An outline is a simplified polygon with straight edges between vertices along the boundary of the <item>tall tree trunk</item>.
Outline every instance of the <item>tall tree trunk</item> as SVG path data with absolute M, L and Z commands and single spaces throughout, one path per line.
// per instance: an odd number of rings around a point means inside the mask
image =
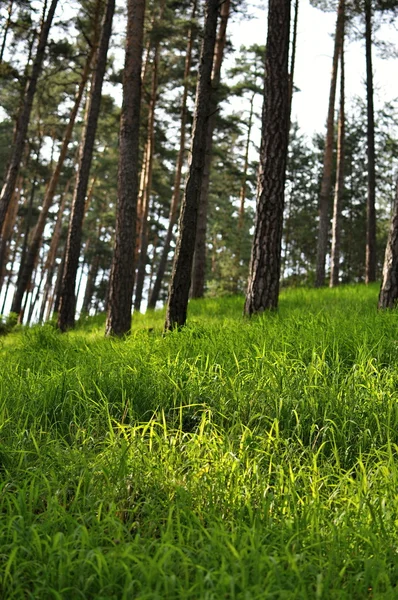
M 278 304 L 281 257 L 281 245 L 283 221 L 284 197 L 290 115 L 289 75 L 288 68 L 290 21 L 290 0 L 270 0 L 268 12 L 268 30 L 266 60 L 266 83 L 264 93 L 264 99 L 262 133 L 262 152 L 259 178 L 255 229 L 252 249 L 249 280 L 244 311 L 248 315 L 270 309 L 276 309 Z
M 106 67 L 107 55 L 112 26 L 112 22 L 115 5 L 115 0 L 107 0 L 105 12 L 102 24 L 99 45 L 95 65 L 95 71 L 90 94 L 90 102 L 84 136 L 82 143 L 82 149 L 73 200 L 68 234 L 65 267 L 63 275 L 58 320 L 58 326 L 61 331 L 74 327 L 76 303 L 75 290 L 76 276 L 78 268 L 81 243 L 83 221 L 85 210 L 85 202 L 98 119 L 100 110 L 102 86 Z
M 339 0 L 334 47 L 333 62 L 330 89 L 325 146 L 323 164 L 323 169 L 319 202 L 319 222 L 318 231 L 317 254 L 316 273 L 315 286 L 320 287 L 324 285 L 325 281 L 325 264 L 328 244 L 329 222 L 329 208 L 332 183 L 333 152 L 334 140 L 334 114 L 336 90 L 338 65 L 338 61 L 341 47 L 345 6 L 345 0 Z
M 291 116 L 292 103 L 294 88 L 294 76 L 296 59 L 297 39 L 298 24 L 299 4 L 299 0 L 295 0 L 293 27 L 290 62 L 289 83 L 289 120 Z
M 396 186 L 395 201 L 392 214 L 384 261 L 381 287 L 379 295 L 378 308 L 381 309 L 393 308 L 397 305 L 398 295 L 398 177 L 397 179 Z
M 56 220 L 54 228 L 52 233 L 50 246 L 44 267 L 47 274 L 44 288 L 42 305 L 39 317 L 39 322 L 43 321 L 45 309 L 52 287 L 52 282 L 55 268 L 57 252 L 61 235 L 62 223 L 62 219 L 65 208 L 66 202 L 70 187 L 72 183 L 72 177 L 67 182 L 61 198 Z M 49 311 L 47 311 L 46 321 L 49 317 Z M 49 302 L 50 307 L 52 303 L 52 296 Z
M 195 106 L 189 169 L 179 223 L 179 235 L 177 243 L 169 294 L 166 316 L 165 328 L 170 330 L 184 325 L 186 321 L 187 309 L 189 294 L 197 228 L 197 219 L 200 197 L 201 183 L 203 176 L 206 151 L 207 129 L 211 106 L 212 78 L 212 66 L 216 41 L 217 24 L 219 0 L 205 0 L 205 15 L 204 34 L 201 52 Z
M 366 252 L 366 271 L 365 278 L 366 284 L 376 280 L 376 221 L 375 198 L 375 149 L 373 83 L 372 54 L 372 5 L 371 0 L 365 0 L 365 20 L 366 26 L 365 30 L 366 48 L 366 79 L 367 101 L 367 141 L 368 175 L 367 208 Z
M 7 20 L 4 29 L 3 37 L 0 50 L 0 65 L 3 61 L 4 55 L 8 33 L 11 24 L 11 20 L 14 2 L 14 0 L 10 0 L 7 12 Z
M 217 93 L 217 89 L 220 83 L 221 69 L 224 53 L 227 25 L 230 12 L 230 0 L 226 0 L 221 4 L 220 15 L 220 22 L 217 35 L 212 68 L 210 108 L 207 126 L 206 150 L 203 176 L 201 182 L 200 201 L 197 220 L 197 228 L 193 268 L 191 294 L 192 298 L 198 298 L 203 297 L 205 288 L 206 260 L 206 239 L 208 208 L 208 202 L 210 178 L 210 173 L 212 157 L 213 135 L 216 122 L 216 115 L 218 102 Z
M 94 44 L 87 60 L 76 95 L 74 105 L 64 135 L 58 160 L 47 187 L 44 197 L 42 206 L 35 229 L 33 230 L 26 256 L 26 260 L 22 261 L 15 294 L 13 299 L 12 312 L 19 314 L 21 310 L 23 295 L 31 279 L 34 267 L 41 244 L 44 230 L 49 210 L 52 206 L 56 188 L 67 153 L 76 118 L 90 70 L 91 63 L 95 48 Z
M 54 15 L 57 6 L 58 0 L 52 0 L 47 16 L 42 25 L 38 44 L 31 74 L 26 85 L 22 107 L 17 120 L 15 141 L 5 180 L 0 196 L 0 231 L 3 226 L 11 199 L 14 192 L 22 158 L 33 102 L 38 80 L 41 70 L 50 29 Z
M 125 61 L 123 84 L 123 101 L 120 124 L 119 145 L 118 197 L 114 249 L 109 286 L 109 302 L 106 326 L 106 334 L 121 336 L 128 333 L 131 328 L 132 296 L 134 284 L 135 263 L 134 265 L 138 189 L 139 135 L 141 96 L 141 78 L 144 22 L 145 12 L 145 0 L 128 0 L 127 11 L 128 9 Z
M 193 22 L 196 16 L 197 4 L 197 0 L 194 0 L 192 10 L 191 18 L 192 24 L 189 31 L 185 61 L 184 74 L 184 85 L 181 105 L 179 149 L 176 166 L 174 181 L 173 193 L 170 207 L 168 227 L 154 285 L 149 298 L 148 309 L 154 309 L 158 300 L 166 268 L 174 227 L 177 220 L 180 197 L 181 178 L 186 148 L 186 141 L 187 101 L 189 89 L 189 79 L 192 61 L 192 54 L 194 38 L 194 29 Z
M 17 183 L 11 202 L 9 210 L 8 210 L 1 234 L 0 239 L 0 291 L 3 285 L 8 260 L 9 246 L 17 216 L 22 188 L 22 177 L 20 176 L 17 181 Z
M 338 130 L 337 153 L 337 169 L 334 199 L 332 229 L 331 264 L 330 280 L 329 285 L 333 287 L 338 285 L 339 281 L 340 251 L 341 208 L 344 191 L 344 181 L 345 177 L 344 172 L 345 142 L 345 83 L 344 30 L 343 31 L 343 38 L 341 47 L 340 60 L 341 73 L 340 76 L 340 106 Z
M 158 79 L 158 73 L 160 54 L 160 44 L 159 40 L 155 44 L 152 65 L 151 87 L 147 130 L 146 159 L 145 178 L 144 182 L 140 220 L 139 250 L 137 276 L 134 305 L 134 310 L 139 311 L 141 306 L 146 270 L 148 242 L 148 219 L 152 181 L 155 135 L 154 137 L 155 113 L 157 99 Z M 164 0 L 162 0 L 160 8 L 159 21 L 163 18 L 164 6 Z

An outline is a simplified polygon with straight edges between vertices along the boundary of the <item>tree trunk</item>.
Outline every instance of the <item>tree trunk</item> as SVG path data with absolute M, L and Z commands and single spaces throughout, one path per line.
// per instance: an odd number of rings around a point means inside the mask
M 365 278 L 366 284 L 376 280 L 376 221 L 375 198 L 375 149 L 374 116 L 372 54 L 372 7 L 371 0 L 365 0 L 365 17 L 366 29 L 365 33 L 366 45 L 366 80 L 367 102 L 367 141 L 368 175 L 367 208 L 366 252 L 366 271 Z
M 7 18 L 6 24 L 5 24 L 2 42 L 0 52 L 0 65 L 3 61 L 4 55 L 8 33 L 11 23 L 12 12 L 14 3 L 14 0 L 10 0 L 7 13 L 8 13 Z
M 93 259 L 89 269 L 83 302 L 81 312 L 83 314 L 88 314 L 90 309 L 95 286 L 95 282 L 98 274 L 99 268 L 100 257 L 97 253 Z
M 52 234 L 50 246 L 44 267 L 47 274 L 43 295 L 42 305 L 39 317 L 39 321 L 42 322 L 44 317 L 45 307 L 49 297 L 52 287 L 52 282 L 55 268 L 57 252 L 61 235 L 62 223 L 62 219 L 70 186 L 72 182 L 72 177 L 67 182 L 63 193 L 61 197 L 60 204 L 58 211 L 55 225 Z M 52 301 L 52 297 L 50 297 L 49 304 L 46 316 L 46 320 L 48 320 L 50 316 Z
M 160 55 L 160 44 L 159 40 L 155 44 L 152 65 L 151 87 L 149 107 L 147 134 L 146 152 L 145 173 L 140 220 L 139 251 L 134 307 L 135 311 L 139 312 L 142 300 L 143 290 L 146 272 L 148 241 L 148 219 L 151 189 L 152 187 L 152 177 L 155 139 L 154 135 L 155 117 L 158 83 L 158 71 Z M 164 5 L 164 0 L 163 0 L 160 9 L 159 20 L 163 19 Z
M 200 198 L 201 181 L 203 177 L 206 148 L 207 129 L 211 105 L 212 77 L 212 68 L 216 39 L 217 23 L 219 0 L 205 0 L 205 14 L 204 35 L 201 52 L 195 106 L 189 170 L 180 216 L 178 237 L 169 294 L 166 316 L 165 329 L 170 329 L 183 326 L 186 321 L 187 309 L 197 228 L 197 217 Z
M 264 99 L 262 133 L 262 151 L 258 189 L 256 220 L 250 267 L 250 274 L 244 311 L 248 315 L 270 309 L 276 309 L 278 304 L 281 257 L 281 244 L 283 220 L 284 196 L 290 115 L 288 58 L 289 52 L 290 8 L 290 0 L 270 0 L 268 14 L 268 30 L 266 60 L 266 83 L 264 93 Z
M 20 176 L 17 183 L 10 206 L 9 210 L 8 210 L 1 234 L 0 239 L 0 291 L 3 285 L 8 260 L 9 246 L 10 241 L 17 217 L 22 186 L 22 177 Z
M 339 282 L 340 248 L 341 209 L 344 190 L 344 181 L 345 177 L 344 172 L 345 140 L 345 85 L 344 28 L 341 48 L 340 59 L 341 72 L 340 77 L 340 109 L 338 129 L 337 154 L 337 168 L 335 189 L 333 213 L 331 258 L 330 287 L 337 286 Z
M 294 76 L 296 59 L 297 39 L 298 24 L 299 4 L 299 0 L 296 0 L 295 3 L 293 24 L 293 28 L 291 50 L 290 66 L 289 79 L 289 121 L 291 116 L 292 103 L 294 88 Z
M 230 12 L 230 0 L 226 0 L 221 4 L 220 15 L 220 22 L 216 40 L 213 62 L 211 81 L 211 93 L 209 114 L 207 126 L 204 169 L 201 186 L 196 238 L 193 268 L 191 294 L 192 298 L 203 298 L 205 287 L 206 263 L 206 238 L 210 173 L 212 157 L 213 134 L 215 128 L 217 107 L 218 103 L 217 92 L 220 83 L 221 69 L 223 59 L 226 40 L 226 32 L 228 20 Z
M 334 47 L 333 62 L 330 89 L 325 146 L 323 164 L 323 169 L 319 202 L 319 222 L 318 231 L 317 254 L 316 273 L 315 286 L 320 287 L 324 285 L 325 281 L 325 264 L 328 244 L 329 222 L 329 207 L 332 182 L 333 155 L 334 135 L 334 114 L 338 64 L 338 60 L 340 53 L 344 20 L 345 0 L 339 0 Z
M 38 80 L 41 70 L 50 29 L 54 15 L 57 6 L 58 0 L 52 0 L 47 16 L 42 25 L 35 58 L 32 69 L 31 75 L 28 79 L 24 95 L 23 103 L 17 120 L 15 141 L 10 161 L 4 183 L 0 196 L 0 230 L 1 230 L 7 214 L 8 208 L 14 192 L 22 158 L 33 102 Z
M 15 294 L 13 299 L 12 312 L 19 314 L 21 310 L 23 295 L 31 279 L 34 267 L 41 244 L 44 230 L 49 210 L 51 208 L 59 178 L 66 156 L 73 130 L 76 118 L 90 70 L 91 63 L 94 52 L 95 46 L 93 46 L 86 63 L 79 86 L 68 124 L 66 128 L 58 160 L 47 187 L 44 197 L 42 206 L 35 229 L 33 230 L 26 256 L 26 260 L 22 261 Z
M 180 128 L 179 153 L 177 159 L 174 181 L 173 193 L 170 207 L 168 227 L 154 285 L 149 298 L 148 309 L 154 309 L 158 300 L 166 268 L 174 227 L 177 220 L 180 197 L 181 178 L 186 148 L 186 140 L 187 102 L 189 87 L 189 79 L 192 61 L 192 54 L 194 38 L 194 28 L 192 24 L 189 33 L 185 60 L 184 77 L 184 83 L 181 107 Z M 193 5 L 191 19 L 193 23 L 196 15 L 197 0 L 194 0 Z
M 144 22 L 145 12 L 145 0 L 128 0 L 128 11 L 125 62 L 123 85 L 123 102 L 121 115 L 119 141 L 120 150 L 119 159 L 118 186 L 118 198 L 115 235 L 115 242 L 109 286 L 109 303 L 106 327 L 106 334 L 121 336 L 128 333 L 131 328 L 132 296 L 134 284 L 135 267 L 134 263 L 138 188 L 139 135 L 141 94 L 141 78 Z
M 98 119 L 100 109 L 102 85 L 106 67 L 107 55 L 112 26 L 112 22 L 115 5 L 115 0 L 107 0 L 105 12 L 102 24 L 99 45 L 96 60 L 94 76 L 90 93 L 90 102 L 84 134 L 74 195 L 68 232 L 65 267 L 63 275 L 58 320 L 58 327 L 63 332 L 70 328 L 74 327 L 76 302 L 75 290 L 76 276 L 78 268 L 81 243 L 83 221 L 85 210 L 85 202 Z
M 395 308 L 398 298 L 398 179 L 397 177 L 395 199 L 385 254 L 381 287 L 379 295 L 378 308 L 380 309 Z

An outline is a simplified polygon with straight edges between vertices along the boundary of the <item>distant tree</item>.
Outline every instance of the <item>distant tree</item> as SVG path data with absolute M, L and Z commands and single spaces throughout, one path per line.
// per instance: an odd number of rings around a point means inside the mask
M 248 315 L 270 309 L 276 309 L 278 304 L 279 284 L 281 265 L 281 248 L 284 202 L 284 197 L 290 116 L 289 112 L 290 106 L 288 58 L 289 53 L 290 14 L 291 0 L 270 0 L 268 12 L 268 31 L 265 64 L 266 76 L 264 94 L 260 164 L 256 219 L 251 258 L 249 280 L 244 311 Z
M 207 127 L 211 105 L 210 102 L 212 89 L 211 82 L 212 67 L 216 37 L 219 4 L 219 0 L 205 0 L 205 13 L 204 34 L 201 53 L 196 97 L 189 170 L 181 211 L 179 226 L 179 231 L 167 306 L 165 328 L 170 330 L 184 325 L 186 321 L 187 310 L 197 226 L 197 219 L 206 150 Z
M 39 77 L 42 67 L 44 57 L 48 41 L 48 37 L 58 2 L 58 0 L 52 0 L 47 14 L 43 14 L 41 28 L 35 57 L 31 72 L 28 78 L 24 92 L 22 104 L 17 121 L 14 142 L 7 172 L 0 195 L 0 248 L 2 247 L 1 240 L 1 233 L 3 226 L 12 197 L 14 193 L 17 179 L 23 154 L 33 103 Z M 3 258 L 0 255 L 0 266 L 3 262 Z M 45 2 L 44 9 L 47 7 Z
M 340 104 L 338 128 L 337 151 L 337 167 L 335 189 L 333 210 L 332 233 L 331 262 L 331 268 L 329 286 L 333 287 L 339 284 L 340 253 L 341 210 L 344 190 L 344 180 L 345 132 L 345 80 L 344 47 L 344 23 L 343 28 L 340 56 Z
M 337 80 L 338 62 L 341 49 L 343 31 L 345 8 L 345 0 L 339 0 L 337 12 L 337 18 L 335 31 L 333 59 L 330 86 L 328 111 L 327 115 L 326 134 L 322 180 L 319 201 L 319 222 L 317 246 L 317 261 L 315 285 L 318 287 L 325 285 L 325 265 L 329 236 L 329 224 L 330 222 L 329 211 L 332 183 L 333 157 L 334 141 L 334 122 L 335 100 Z

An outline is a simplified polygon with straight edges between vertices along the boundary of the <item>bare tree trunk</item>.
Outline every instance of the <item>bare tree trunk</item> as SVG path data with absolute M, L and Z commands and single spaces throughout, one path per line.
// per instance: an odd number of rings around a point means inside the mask
M 249 280 L 244 311 L 248 316 L 265 310 L 276 309 L 278 304 L 281 257 L 281 245 L 283 221 L 284 197 L 290 116 L 289 112 L 290 104 L 288 63 L 290 22 L 290 0 L 270 0 L 268 12 L 268 30 L 266 60 L 266 78 L 264 96 L 262 135 L 262 152 L 259 177 L 256 219 L 251 258 Z
M 50 29 L 54 15 L 57 6 L 58 0 L 52 0 L 46 19 L 44 21 L 44 15 L 35 59 L 30 77 L 29 77 L 24 95 L 23 104 L 17 120 L 15 141 L 5 180 L 0 196 L 0 230 L 2 229 L 6 216 L 15 188 L 25 144 L 25 140 L 30 119 L 33 102 L 38 80 L 41 70 Z
M 155 113 L 157 97 L 158 81 L 158 73 L 160 54 L 160 42 L 157 41 L 154 48 L 154 54 L 152 64 L 152 70 L 151 87 L 149 108 L 146 150 L 147 148 L 146 159 L 145 178 L 144 182 L 142 202 L 142 208 L 140 218 L 141 223 L 139 239 L 139 245 L 140 249 L 139 253 L 134 306 L 134 310 L 139 311 L 141 306 L 146 270 L 148 242 L 148 218 L 151 192 L 155 136 L 154 138 Z M 162 0 L 160 8 L 159 20 L 163 19 L 164 5 L 164 0 Z
M 194 40 L 194 28 L 192 24 L 189 31 L 185 62 L 184 75 L 184 86 L 181 106 L 180 129 L 179 151 L 177 159 L 174 181 L 173 193 L 170 207 L 168 227 L 154 285 L 149 298 L 148 309 L 154 309 L 158 300 L 166 268 L 174 227 L 177 220 L 180 197 L 180 193 L 182 170 L 186 149 L 186 140 L 187 102 L 189 87 L 189 77 L 191 69 L 193 44 Z M 196 14 L 197 4 L 197 0 L 194 0 L 192 10 L 191 20 L 194 21 Z
M 25 261 L 21 261 L 21 269 L 18 277 L 17 288 L 14 297 L 12 311 L 19 314 L 21 310 L 22 298 L 32 276 L 34 266 L 41 244 L 44 230 L 49 210 L 51 208 L 59 178 L 67 153 L 75 122 L 78 111 L 90 71 L 90 67 L 95 48 L 94 44 L 87 59 L 76 96 L 74 105 L 71 112 L 69 122 L 66 128 L 58 160 L 47 187 L 44 197 L 42 206 L 37 223 L 31 237 Z
M 395 201 L 392 214 L 384 261 L 382 280 L 378 303 L 378 309 L 396 308 L 398 297 L 398 179 L 397 177 L 396 188 Z
M 8 259 L 9 247 L 10 241 L 17 217 L 22 186 L 23 178 L 19 176 L 12 200 L 3 225 L 2 235 L 0 237 L 0 242 L 1 246 L 0 251 L 0 289 L 2 288 L 4 281 Z
M 318 232 L 317 255 L 315 287 L 320 287 L 324 285 L 325 281 L 325 264 L 328 244 L 329 222 L 329 208 L 332 183 L 333 152 L 334 138 L 334 114 L 338 64 L 338 60 L 340 53 L 344 20 L 345 4 L 345 0 L 339 0 L 335 37 L 333 61 L 330 89 L 325 146 L 321 187 L 319 202 L 319 223 Z
M 340 80 L 340 108 L 338 130 L 337 153 L 337 168 L 335 189 L 333 213 L 331 258 L 330 287 L 337 286 L 339 282 L 340 250 L 341 209 L 344 190 L 344 181 L 345 177 L 344 173 L 345 141 L 345 86 L 344 41 L 344 31 L 341 49 L 340 60 L 341 71 Z
M 131 328 L 132 296 L 134 284 L 135 267 L 134 263 L 138 188 L 139 135 L 141 94 L 141 80 L 145 0 L 128 0 L 127 11 L 128 9 L 125 63 L 123 85 L 123 102 L 121 116 L 119 142 L 120 147 L 118 181 L 118 197 L 114 251 L 109 286 L 109 303 L 106 326 L 106 334 L 121 336 L 128 333 Z
M 67 182 L 61 198 L 56 221 L 52 234 L 50 246 L 44 267 L 47 274 L 43 295 L 42 305 L 39 317 L 39 321 L 42 322 L 44 317 L 45 307 L 49 297 L 52 286 L 52 282 L 55 268 L 57 250 L 58 250 L 62 226 L 62 219 L 65 208 L 66 202 L 70 187 L 72 183 L 72 177 Z M 52 298 L 50 298 L 49 307 L 52 303 Z M 46 320 L 49 318 L 49 313 L 47 313 Z
M 375 197 L 375 149 L 373 84 L 372 53 L 372 7 L 371 0 L 365 0 L 365 15 L 366 29 L 365 33 L 366 45 L 366 78 L 367 100 L 367 146 L 368 168 L 367 216 L 366 245 L 366 271 L 365 278 L 366 284 L 376 280 L 376 220 Z
M 205 14 L 204 35 L 201 52 L 195 106 L 189 170 L 180 216 L 178 237 L 169 294 L 166 316 L 165 328 L 169 330 L 184 325 L 186 321 L 187 309 L 197 228 L 197 219 L 200 196 L 201 182 L 203 177 L 206 148 L 207 129 L 211 105 L 212 79 L 212 68 L 216 39 L 219 0 L 205 0 Z
M 299 4 L 299 0 L 295 0 L 294 16 L 293 23 L 293 29 L 291 49 L 290 65 L 289 80 L 289 119 L 291 115 L 292 102 L 294 89 L 294 76 L 296 59 L 297 39 L 298 24 Z
M 230 0 L 226 0 L 221 4 L 220 15 L 220 21 L 214 53 L 211 82 L 212 90 L 210 101 L 210 107 L 207 128 L 206 149 L 204 170 L 201 182 L 200 202 L 199 206 L 196 238 L 193 267 L 191 294 L 191 298 L 198 298 L 203 297 L 205 288 L 206 260 L 206 239 L 210 174 L 212 157 L 213 135 L 215 127 L 217 107 L 218 103 L 217 92 L 220 83 L 221 73 L 221 68 L 225 49 L 227 25 L 230 12 Z
M 112 26 L 112 22 L 115 5 L 115 0 L 107 0 L 106 7 L 101 29 L 100 40 L 95 65 L 95 70 L 90 97 L 90 103 L 84 135 L 82 142 L 82 149 L 73 201 L 68 233 L 65 267 L 63 276 L 59 311 L 58 316 L 58 327 L 63 332 L 70 328 L 74 327 L 76 302 L 75 291 L 76 276 L 79 262 L 83 221 L 85 210 L 85 202 L 93 151 L 101 100 L 102 85 L 106 67 L 107 55 Z
M 11 20 L 14 2 L 14 0 L 10 0 L 7 13 L 8 13 L 7 18 L 7 20 L 4 29 L 3 38 L 0 51 L 0 65 L 3 61 L 4 55 L 8 33 L 11 24 Z

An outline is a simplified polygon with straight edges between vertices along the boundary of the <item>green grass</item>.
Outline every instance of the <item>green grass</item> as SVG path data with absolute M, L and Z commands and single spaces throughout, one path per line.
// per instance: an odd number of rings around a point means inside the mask
M 48 326 L 32 328 L 0 339 L 0 597 L 54 599 L 280 599 L 398 599 L 398 312 L 376 313 L 377 286 L 352 286 L 334 290 L 290 290 L 282 293 L 279 313 L 246 320 L 242 316 L 242 297 L 191 302 L 187 328 L 162 336 L 163 312 L 135 318 L 133 335 L 126 341 L 104 339 L 102 318 L 91 319 L 66 336 Z

